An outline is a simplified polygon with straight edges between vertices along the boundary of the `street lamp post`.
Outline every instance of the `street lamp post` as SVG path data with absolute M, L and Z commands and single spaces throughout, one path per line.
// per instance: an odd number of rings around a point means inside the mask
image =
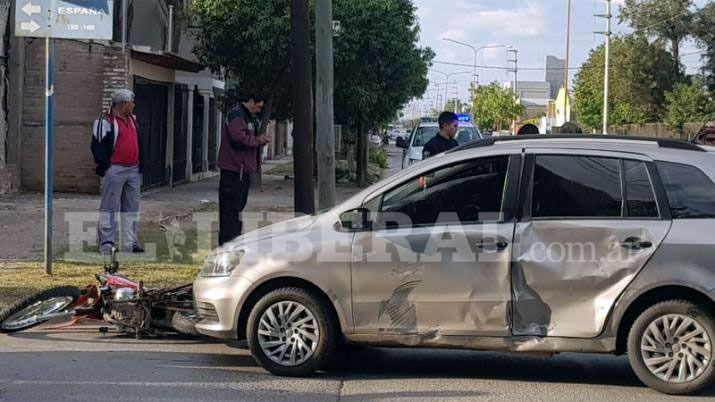
M 488 45 L 479 47 L 475 47 L 467 43 L 466 43 L 448 38 L 441 38 L 446 41 L 447 41 L 464 46 L 468 47 L 472 50 L 474 54 L 473 71 L 473 84 L 475 89 L 478 84 L 477 77 L 478 77 L 477 70 L 477 58 L 478 52 L 485 49 L 494 48 L 505 48 L 509 49 L 513 45 L 509 44 Z
M 446 79 L 445 85 L 444 100 L 444 107 L 446 108 L 447 99 L 448 95 L 448 86 L 450 77 L 454 75 L 466 74 L 470 74 L 470 72 L 469 71 L 465 71 L 449 73 L 445 73 L 437 70 L 431 69 L 432 72 L 438 73 L 444 75 Z

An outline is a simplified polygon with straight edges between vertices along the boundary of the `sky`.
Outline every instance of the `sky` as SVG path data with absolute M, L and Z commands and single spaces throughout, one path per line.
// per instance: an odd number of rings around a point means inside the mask
M 513 49 L 518 49 L 519 68 L 543 68 L 546 55 L 552 55 L 564 59 L 566 47 L 567 0 L 414 0 L 421 29 L 420 46 L 430 46 L 436 53 L 435 61 L 439 62 L 473 64 L 474 54 L 470 48 L 442 40 L 448 38 L 468 43 L 475 46 L 511 44 Z M 606 3 L 602 0 L 572 0 L 571 44 L 570 49 L 570 68 L 578 67 L 586 61 L 590 50 L 604 43 L 604 37 L 592 32 L 605 30 L 605 19 L 594 18 L 594 14 L 606 14 Z M 493 48 L 479 51 L 478 65 L 507 67 L 506 48 Z M 495 81 L 504 82 L 513 80 L 513 74 L 500 70 L 479 69 L 479 83 Z M 467 100 L 469 83 L 472 78 L 471 73 L 451 76 L 450 81 L 457 81 L 458 88 L 450 88 L 449 92 L 454 93 L 456 89 L 463 100 Z M 534 71 L 520 70 L 518 80 L 544 81 L 544 71 Z M 686 55 L 681 60 L 691 73 L 701 65 L 700 54 Z M 445 65 L 434 62 L 433 69 L 447 73 L 471 71 L 471 67 Z M 431 84 L 445 81 L 444 75 L 431 71 L 430 76 L 432 98 L 436 91 Z M 618 19 L 613 17 L 612 28 L 614 32 L 625 33 L 631 31 L 627 26 L 618 24 Z M 622 0 L 613 0 L 613 14 L 617 16 Z M 692 44 L 686 44 L 680 52 L 687 53 L 697 50 Z M 696 5 L 701 6 L 709 0 L 696 0 Z M 571 69 L 571 80 L 577 71 Z

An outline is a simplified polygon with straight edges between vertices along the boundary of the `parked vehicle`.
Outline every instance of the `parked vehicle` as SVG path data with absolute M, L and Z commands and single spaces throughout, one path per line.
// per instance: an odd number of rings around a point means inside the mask
M 627 354 L 636 376 L 646 385 L 667 394 L 690 394 L 712 384 L 715 373 L 715 264 L 715 148 L 694 145 L 682 141 L 602 136 L 523 136 L 493 137 L 440 154 L 373 185 L 333 209 L 318 216 L 305 216 L 245 234 L 213 253 L 194 283 L 199 332 L 219 339 L 246 338 L 252 354 L 263 367 L 278 375 L 303 376 L 321 368 L 342 342 L 381 346 L 464 349 L 548 353 L 571 352 Z
M 402 169 L 406 169 L 415 163 L 423 160 L 423 149 L 425 144 L 439 132 L 439 126 L 437 122 L 426 121 L 419 124 L 407 141 L 402 141 L 396 145 L 405 149 L 403 153 L 402 164 Z M 456 141 L 461 145 L 483 138 L 479 130 L 472 123 L 464 121 L 460 121 L 459 131 L 455 137 Z
M 119 331 L 140 337 L 160 335 L 165 332 L 177 332 L 189 335 L 199 335 L 195 328 L 195 318 L 191 284 L 163 289 L 145 289 L 142 282 L 137 283 L 118 273 L 119 265 L 116 259 L 116 252 L 112 249 L 110 262 L 104 266 L 104 274 L 94 274 L 99 284 L 88 285 L 83 291 L 74 286 L 64 286 L 48 289 L 32 295 L 8 308 L 0 311 L 0 332 L 10 333 L 25 330 L 49 321 L 58 321 L 58 326 L 69 326 L 83 319 L 103 320 L 116 327 Z

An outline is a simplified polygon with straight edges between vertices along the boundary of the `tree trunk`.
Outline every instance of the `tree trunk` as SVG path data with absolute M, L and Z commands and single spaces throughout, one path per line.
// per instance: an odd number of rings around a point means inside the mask
M 363 187 L 367 186 L 367 164 L 368 160 L 367 151 L 367 140 L 364 127 L 365 127 L 363 119 L 360 113 L 357 128 L 357 142 L 356 140 L 357 147 L 356 170 L 357 168 L 356 177 L 358 186 Z
M 0 6 L 0 55 L 2 58 L 0 61 L 0 168 L 4 167 L 6 163 L 6 157 L 7 153 L 6 148 L 8 129 L 7 115 L 8 85 L 7 64 L 9 53 L 7 43 L 8 43 L 10 8 L 11 1 L 5 1 Z

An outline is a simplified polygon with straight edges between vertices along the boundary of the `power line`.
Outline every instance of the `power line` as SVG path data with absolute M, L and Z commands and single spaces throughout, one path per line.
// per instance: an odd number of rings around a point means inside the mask
M 551 70 L 563 70 L 563 67 L 559 68 L 534 67 L 533 67 L 519 67 L 519 70 L 534 70 L 538 71 Z M 474 65 L 460 63 L 448 62 L 436 61 L 432 61 L 433 63 L 438 64 L 470 67 Z M 490 69 L 503 70 L 507 70 L 514 69 L 509 67 L 493 66 L 481 65 L 477 65 L 478 68 Z M 568 70 L 578 70 L 580 67 L 572 67 Z
M 565 67 L 555 67 L 551 68 L 543 67 L 521 67 L 520 65 L 519 70 L 536 71 L 563 71 Z M 512 70 L 514 68 L 497 66 L 477 65 L 478 68 L 507 71 Z M 466 67 L 470 67 L 473 65 L 467 64 L 450 62 L 436 61 L 432 61 L 433 63 L 438 64 Z M 603 69 L 605 66 L 589 66 L 583 65 L 579 67 L 569 67 L 568 70 L 597 69 Z M 681 55 L 682 57 L 707 52 L 707 50 L 700 50 L 702 51 L 688 53 Z M 612 66 L 619 67 L 627 67 L 636 63 L 630 63 L 628 64 L 612 64 Z
M 687 56 L 699 54 L 705 53 L 709 50 L 706 49 L 705 50 L 701 50 L 692 52 L 686 53 L 680 55 L 681 57 L 685 57 Z

